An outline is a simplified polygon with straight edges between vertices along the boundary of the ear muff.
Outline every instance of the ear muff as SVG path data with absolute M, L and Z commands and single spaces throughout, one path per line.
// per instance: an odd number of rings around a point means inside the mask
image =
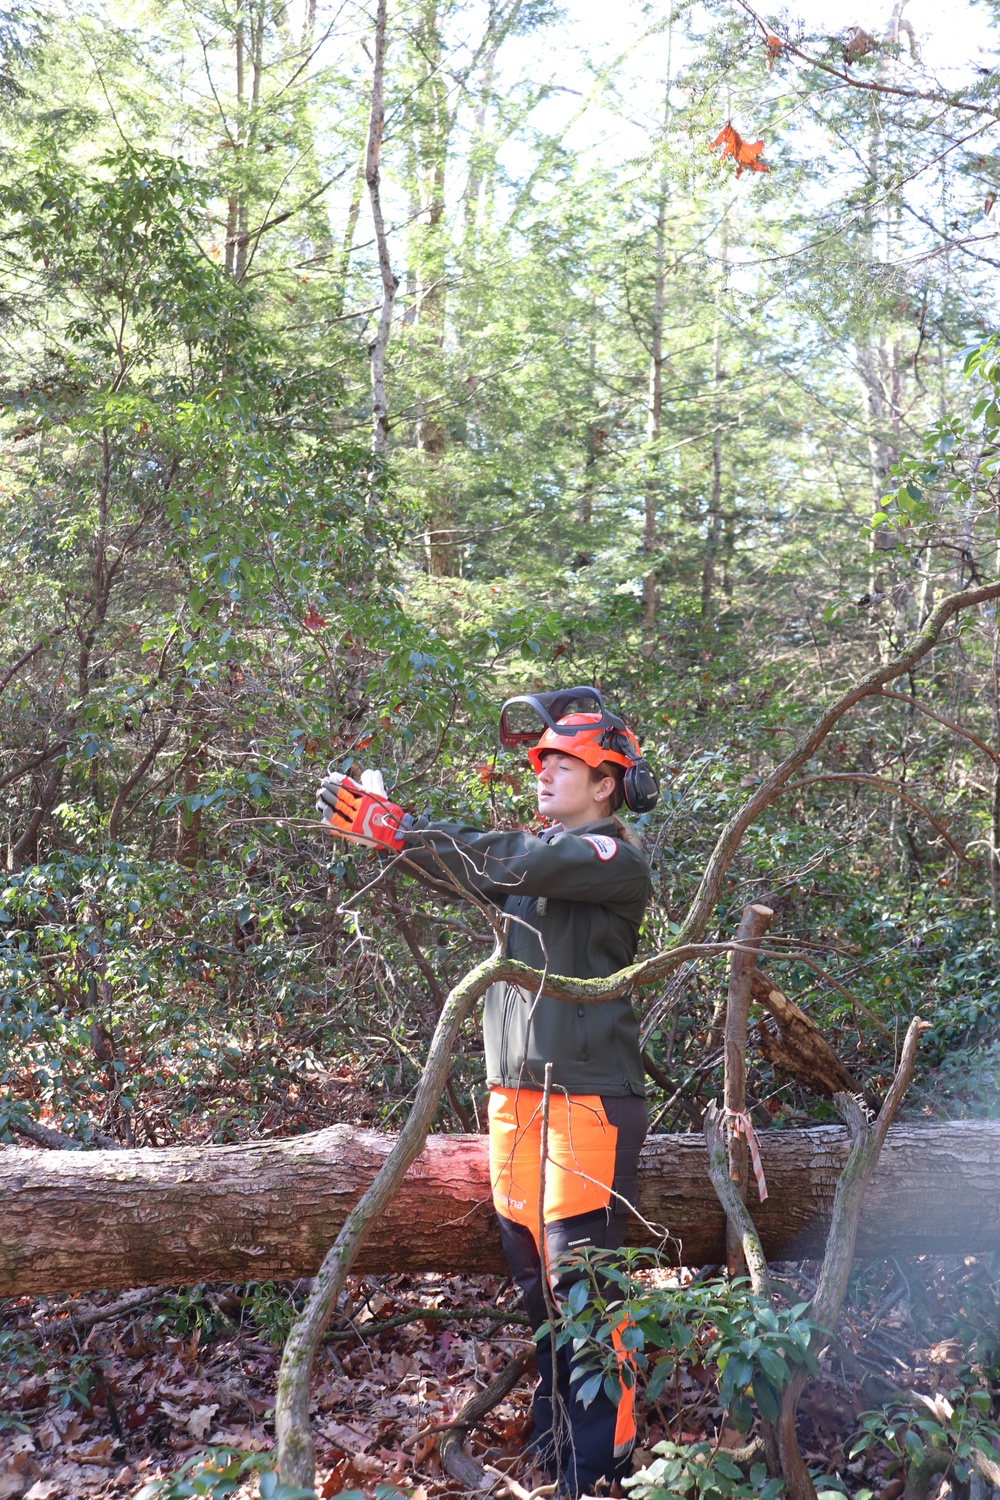
M 659 799 L 659 783 L 647 760 L 640 758 L 627 768 L 623 785 L 625 804 L 632 813 L 641 814 L 651 811 Z

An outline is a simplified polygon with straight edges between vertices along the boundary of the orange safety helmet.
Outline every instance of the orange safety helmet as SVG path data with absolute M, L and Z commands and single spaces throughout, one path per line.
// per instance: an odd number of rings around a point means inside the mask
M 608 762 L 628 768 L 641 759 L 641 749 L 635 735 L 626 728 L 616 732 L 616 736 L 624 735 L 635 752 L 631 755 L 608 747 L 605 715 L 598 712 L 580 712 L 564 716 L 557 721 L 560 726 L 580 726 L 579 732 L 571 736 L 546 727 L 540 741 L 527 752 L 529 761 L 536 774 L 541 771 L 543 754 L 548 751 L 564 754 L 580 759 L 595 769 Z
M 501 708 L 498 732 L 499 741 L 506 749 L 529 745 L 528 758 L 536 774 L 541 768 L 541 758 L 546 751 L 568 754 L 597 769 L 607 762 L 624 767 L 622 789 L 625 805 L 634 813 L 645 814 L 657 804 L 660 788 L 655 774 L 643 756 L 637 738 L 626 726 L 622 718 L 607 711 L 600 691 L 591 685 L 517 696 L 507 700 Z M 539 718 L 545 726 L 541 739 L 533 744 Z

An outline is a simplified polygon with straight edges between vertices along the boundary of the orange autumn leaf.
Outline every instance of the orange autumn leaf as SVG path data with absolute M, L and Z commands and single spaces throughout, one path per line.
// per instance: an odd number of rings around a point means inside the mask
M 769 72 L 773 67 L 774 61 L 781 55 L 782 47 L 781 39 L 775 35 L 769 33 L 765 40 L 765 47 L 767 58 L 767 67 Z
M 745 168 L 753 172 L 769 172 L 770 168 L 760 157 L 763 147 L 763 140 L 752 142 L 745 141 L 735 129 L 729 120 L 708 149 L 714 149 L 721 145 L 723 159 L 731 156 L 737 165 L 736 177 L 740 177 Z
M 302 617 L 302 624 L 305 629 L 312 630 L 316 630 L 321 629 L 327 626 L 328 621 L 322 617 L 314 605 L 310 604 L 308 608 Z

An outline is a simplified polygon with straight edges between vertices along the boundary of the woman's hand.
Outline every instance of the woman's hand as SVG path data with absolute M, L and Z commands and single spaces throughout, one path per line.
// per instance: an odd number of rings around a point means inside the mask
M 360 782 L 340 772 L 329 773 L 319 785 L 315 804 L 327 831 L 371 848 L 381 848 L 397 852 L 402 848 L 409 819 L 402 809 L 386 797 L 381 774 L 377 771 L 364 771 Z

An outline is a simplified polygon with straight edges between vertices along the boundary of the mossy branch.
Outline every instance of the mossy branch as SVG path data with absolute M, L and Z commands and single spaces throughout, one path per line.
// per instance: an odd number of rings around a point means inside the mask
M 349 1215 L 313 1281 L 312 1291 L 286 1342 L 279 1374 L 275 1415 L 279 1473 L 284 1482 L 312 1489 L 315 1472 L 315 1452 L 309 1422 L 309 1397 L 312 1368 L 317 1349 L 357 1251 L 398 1188 L 409 1167 L 423 1148 L 449 1074 L 459 1030 L 481 995 L 501 974 L 504 963 L 496 954 L 470 971 L 451 989 L 441 1012 L 408 1119 L 379 1173 Z

